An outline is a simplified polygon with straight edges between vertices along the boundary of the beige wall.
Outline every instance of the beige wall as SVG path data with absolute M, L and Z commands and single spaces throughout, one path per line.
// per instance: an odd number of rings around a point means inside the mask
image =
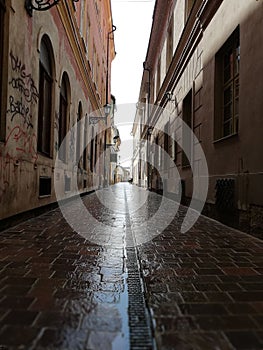
M 238 203 L 241 207 L 245 201 L 255 204 L 262 204 L 263 194 L 261 185 L 262 181 L 263 164 L 261 152 L 263 148 L 262 133 L 262 119 L 263 101 L 262 97 L 263 85 L 262 79 L 259 78 L 263 60 L 263 52 L 259 48 L 263 40 L 263 32 L 260 22 L 262 18 L 262 3 L 253 1 L 240 2 L 235 0 L 224 1 L 203 34 L 203 38 L 194 52 L 174 89 L 174 94 L 178 103 L 176 110 L 171 107 L 170 130 L 177 133 L 177 139 L 180 139 L 180 130 L 173 130 L 173 120 L 176 116 L 181 117 L 182 101 L 192 87 L 195 96 L 194 105 L 194 126 L 196 135 L 200 140 L 206 156 L 209 170 L 210 182 L 208 201 L 215 201 L 215 182 L 218 177 L 238 177 Z M 235 29 L 240 24 L 241 57 L 240 80 L 240 121 L 238 135 L 222 141 L 214 142 L 214 97 L 215 57 L 216 53 Z M 191 170 L 180 170 L 181 175 L 186 181 L 186 194 L 191 195 Z M 170 168 L 168 183 L 169 190 L 174 192 L 173 173 Z M 170 118 L 162 116 L 159 126 L 160 130 Z M 177 17 L 181 18 L 182 13 L 177 13 L 180 2 L 176 5 L 175 24 Z M 180 155 L 178 164 L 180 168 Z M 180 10 L 183 11 L 183 5 Z
M 8 49 L 5 59 L 7 74 L 7 78 L 3 82 L 3 89 L 6 93 L 6 110 L 1 106 L 1 119 L 5 121 L 6 127 L 2 132 L 4 137 L 0 143 L 0 219 L 8 217 L 30 209 L 42 206 L 56 201 L 54 190 L 54 181 L 58 181 L 58 185 L 64 193 L 64 175 L 78 179 L 81 193 L 98 187 L 100 183 L 99 179 L 103 172 L 103 165 L 100 166 L 98 172 L 92 174 L 88 168 L 80 173 L 76 165 L 75 154 L 71 154 L 68 148 L 68 163 L 59 162 L 57 168 L 54 168 L 58 146 L 58 130 L 59 96 L 63 72 L 66 72 L 69 78 L 70 90 L 70 101 L 68 120 L 68 131 L 76 122 L 79 102 L 81 102 L 84 116 L 100 108 L 105 100 L 105 90 L 96 91 L 96 86 L 92 79 L 89 64 L 85 57 L 85 52 L 78 29 L 73 6 L 71 2 L 66 6 L 65 2 L 61 1 L 58 6 L 49 11 L 41 12 L 33 11 L 33 17 L 28 16 L 24 7 L 24 1 L 6 1 L 7 8 L 6 17 L 9 26 L 5 30 L 5 43 Z M 52 97 L 51 136 L 51 157 L 44 156 L 37 151 L 39 75 L 40 43 L 44 34 L 48 35 L 52 45 L 54 60 L 54 80 Z M 47 176 L 52 178 L 52 187 L 51 196 L 39 198 L 39 176 Z M 105 0 L 102 15 L 111 20 L 110 9 Z M 69 23 L 68 7 L 71 11 L 71 15 L 75 33 Z M 64 195 L 68 197 L 77 193 L 77 189 L 71 188 L 71 192 Z M 100 122 L 94 128 L 94 134 L 104 125 Z M 81 145 L 84 141 L 84 125 L 81 127 Z M 106 64 L 105 53 L 98 49 L 101 58 Z M 91 127 L 87 128 L 87 138 L 91 141 Z M 99 79 L 107 72 L 103 65 Z M 76 132 L 71 141 L 76 143 Z M 85 179 L 87 188 L 82 187 Z M 111 53 L 109 63 L 114 58 Z M 112 23 L 107 24 L 111 27 Z M 87 162 L 89 167 L 89 158 Z
M 203 147 L 207 158 L 211 180 L 209 199 L 213 199 L 213 189 L 216 178 L 222 176 L 239 176 L 239 204 L 263 204 L 262 178 L 263 164 L 261 152 L 263 148 L 262 133 L 262 118 L 263 102 L 262 98 L 263 86 L 263 80 L 258 78 L 262 72 L 263 52 L 259 47 L 263 40 L 262 20 L 263 6 L 262 2 L 249 1 L 243 2 L 233 1 L 224 1 L 204 34 L 203 42 L 204 52 L 203 58 L 204 70 L 202 99 L 203 103 L 202 110 L 203 119 L 202 130 L 204 137 Z M 214 95 L 213 81 L 214 73 L 214 58 L 215 54 L 234 30 L 240 24 L 240 42 L 241 50 L 240 73 L 240 94 L 239 107 L 240 111 L 238 136 L 213 143 Z M 241 193 L 247 191 L 249 193 Z
M 185 8 L 185 0 L 176 0 L 174 4 L 174 56 L 171 66 L 176 70 L 177 74 L 173 76 L 174 72 L 165 70 L 165 54 L 167 33 L 164 28 L 164 46 L 147 58 L 150 62 L 157 62 L 161 59 L 161 88 L 157 91 L 157 65 L 152 72 L 155 81 L 154 92 L 155 102 L 164 108 L 164 112 L 157 118 L 153 115 L 152 120 L 155 125 L 152 139 L 159 135 L 159 146 L 164 147 L 164 139 L 162 135 L 157 129 L 164 130 L 164 125 L 169 122 L 169 135 L 175 135 L 177 142 L 182 143 L 182 130 L 177 121 L 182 118 L 182 111 L 183 101 L 189 91 L 193 90 L 193 113 L 192 128 L 204 151 L 208 165 L 209 177 L 209 187 L 207 199 L 207 204 L 215 204 L 216 198 L 216 180 L 230 178 L 235 178 L 235 208 L 239 210 L 242 216 L 246 211 L 250 216 L 250 225 L 254 219 L 254 226 L 263 221 L 263 161 L 262 157 L 263 143 L 262 133 L 263 127 L 262 115 L 263 107 L 263 82 L 261 78 L 263 65 L 263 29 L 262 24 L 263 2 L 251 0 L 242 1 L 238 0 L 229 0 L 209 2 L 196 1 L 194 7 L 196 11 L 187 23 L 184 16 Z M 214 135 L 215 121 L 215 85 L 217 81 L 215 74 L 215 55 L 231 35 L 238 25 L 240 29 L 240 65 L 239 80 L 240 84 L 239 103 L 239 124 L 238 133 L 220 140 L 215 140 Z M 202 173 L 199 160 L 196 155 L 196 146 L 192 145 L 192 153 L 194 157 L 191 167 L 182 168 L 182 154 L 180 145 L 178 149 L 176 165 L 169 167 L 163 166 L 163 178 L 167 186 L 167 191 L 171 193 L 178 193 L 178 182 L 176 178 L 176 167 L 179 171 L 180 177 L 185 181 L 186 191 L 186 197 L 191 198 L 193 188 L 193 180 L 192 167 L 197 175 Z M 164 94 L 168 90 L 173 92 L 174 101 L 168 102 Z M 153 190 L 158 190 L 159 182 L 155 179 L 152 184 Z M 157 39 L 157 35 L 154 31 L 151 38 L 153 44 Z M 191 37 L 196 38 L 188 48 L 189 41 Z M 216 11 L 210 18 L 211 13 L 215 7 Z M 201 12 L 196 8 L 204 6 Z M 182 59 L 184 52 L 189 53 Z M 155 17 L 156 23 L 161 19 Z M 194 25 L 190 29 L 189 23 Z M 184 25 L 188 26 L 185 32 Z M 153 45 L 150 41 L 149 48 Z

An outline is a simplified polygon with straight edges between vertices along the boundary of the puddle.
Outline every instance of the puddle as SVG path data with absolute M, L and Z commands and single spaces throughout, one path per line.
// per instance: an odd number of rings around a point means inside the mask
M 127 277 L 127 271 L 124 275 L 124 289 L 123 293 L 120 294 L 120 298 L 118 306 L 118 310 L 121 317 L 122 323 L 122 327 L 121 331 L 114 340 L 112 344 L 112 350 L 121 350 L 125 349 L 129 350 L 130 349 L 129 338 L 129 334 L 128 313 L 128 298 Z

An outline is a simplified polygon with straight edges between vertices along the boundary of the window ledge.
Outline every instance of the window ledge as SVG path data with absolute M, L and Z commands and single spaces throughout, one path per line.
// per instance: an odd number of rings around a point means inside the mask
M 216 143 L 223 142 L 225 140 L 239 136 L 238 135 L 238 133 L 233 133 L 235 134 L 231 134 L 215 140 L 213 141 L 214 145 Z
M 37 151 L 38 155 L 39 155 L 46 158 L 53 159 L 53 156 L 50 154 L 43 152 L 39 150 Z

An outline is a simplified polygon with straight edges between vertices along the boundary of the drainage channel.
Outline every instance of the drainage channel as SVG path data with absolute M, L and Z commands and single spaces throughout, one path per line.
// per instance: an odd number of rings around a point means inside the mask
M 141 277 L 140 270 L 133 232 L 132 232 L 126 191 L 124 190 L 126 217 L 126 252 L 127 260 L 126 264 L 128 277 L 127 279 L 128 291 L 128 312 L 130 336 L 130 350 L 151 350 L 155 349 L 151 326 L 151 318 L 145 302 L 143 282 Z

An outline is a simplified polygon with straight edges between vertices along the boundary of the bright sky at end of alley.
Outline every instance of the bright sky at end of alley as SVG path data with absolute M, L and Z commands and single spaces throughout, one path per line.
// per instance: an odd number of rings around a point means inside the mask
M 111 90 L 116 99 L 117 104 L 130 103 L 136 103 L 138 99 L 141 79 L 143 70 L 143 63 L 145 59 L 147 50 L 152 22 L 152 17 L 155 0 L 112 0 L 112 8 L 113 24 L 118 28 L 114 33 L 116 56 L 112 64 L 112 85 Z
M 114 33 L 116 56 L 112 64 L 112 70 L 111 89 L 112 93 L 116 98 L 117 108 L 125 113 L 127 118 L 127 125 L 118 125 L 122 142 L 118 156 L 120 156 L 119 161 L 122 166 L 130 166 L 130 160 L 132 156 L 131 130 L 134 115 L 125 112 L 125 104 L 128 104 L 126 112 L 131 110 L 131 104 L 135 104 L 138 100 L 141 80 L 143 71 L 143 62 L 145 61 L 151 29 L 153 12 L 154 8 L 155 0 L 111 0 L 112 8 L 113 24 L 118 28 Z

